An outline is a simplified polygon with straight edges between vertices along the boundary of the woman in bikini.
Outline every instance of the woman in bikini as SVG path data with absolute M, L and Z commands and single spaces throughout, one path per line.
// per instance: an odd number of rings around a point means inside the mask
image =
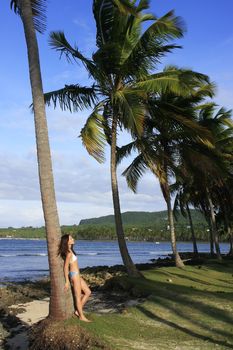
M 69 284 L 73 287 L 75 306 L 76 310 L 75 311 L 75 315 L 81 320 L 87 322 L 91 322 L 85 316 L 83 312 L 83 308 L 85 304 L 89 298 L 91 294 L 91 290 L 90 289 L 84 280 L 80 275 L 78 263 L 77 256 L 74 250 L 73 251 L 74 240 L 70 234 L 66 234 L 61 237 L 61 241 L 59 247 L 58 253 L 64 261 L 65 288 L 66 292 L 69 288 Z

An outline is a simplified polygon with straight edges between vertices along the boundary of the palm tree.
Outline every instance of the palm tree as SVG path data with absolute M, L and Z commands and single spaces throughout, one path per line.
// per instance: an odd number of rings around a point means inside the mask
M 49 309 L 49 317 L 55 319 L 64 319 L 70 316 L 71 312 L 71 299 L 69 295 L 65 298 L 64 291 L 64 280 L 61 262 L 57 255 L 58 242 L 61 234 L 57 210 L 54 186 L 51 157 L 48 134 L 42 83 L 40 68 L 39 55 L 36 35 L 36 31 L 43 32 L 45 28 L 45 7 L 46 1 L 42 0 L 12 0 L 11 5 L 20 16 L 22 20 L 23 24 L 28 54 L 29 69 L 34 110 L 34 115 L 37 151 L 38 166 L 41 195 L 45 224 L 47 240 L 51 285 L 51 293 Z
M 198 251 L 196 237 L 193 222 L 189 204 L 191 201 L 192 192 L 191 191 L 191 185 L 190 176 L 185 184 L 181 179 L 178 183 L 178 179 L 176 179 L 176 183 L 170 187 L 172 187 L 172 193 L 176 191 L 176 196 L 174 202 L 174 213 L 175 217 L 178 209 L 179 207 L 181 214 L 185 217 L 189 216 L 188 217 L 190 228 L 193 246 L 193 253 L 194 257 L 198 255 Z
M 194 91 L 192 82 L 197 82 L 203 79 L 203 75 L 186 70 L 180 70 L 175 67 L 169 67 L 163 72 L 151 74 L 164 55 L 179 46 L 166 43 L 172 39 L 183 36 L 183 28 L 180 20 L 172 11 L 160 18 L 143 12 L 149 8 L 149 1 L 142 0 L 136 5 L 136 1 L 118 0 L 93 0 L 93 11 L 96 23 L 97 33 L 96 37 L 97 51 L 93 54 L 91 59 L 84 57 L 77 47 L 73 47 L 67 40 L 63 32 L 53 32 L 50 36 L 50 43 L 52 47 L 69 59 L 82 62 L 95 84 L 90 88 L 97 100 L 94 106 L 93 110 L 81 132 L 82 141 L 89 153 L 100 162 L 104 161 L 104 147 L 107 141 L 111 148 L 111 179 L 113 203 L 115 218 L 116 232 L 123 261 L 129 275 L 139 276 L 130 256 L 125 241 L 121 215 L 116 166 L 117 133 L 123 128 L 134 134 L 141 134 L 143 130 L 143 125 L 147 103 L 147 92 L 157 93 L 169 89 L 177 95 L 189 95 Z M 77 97 L 84 89 L 78 85 L 66 86 L 65 88 L 45 94 L 45 101 L 49 104 L 59 102 L 62 109 L 68 109 L 74 113 L 77 109 Z M 143 32 L 142 28 L 149 20 L 151 24 Z
M 196 86 L 195 94 L 186 98 L 177 96 L 170 93 L 163 93 L 159 95 L 149 97 L 149 104 L 148 115 L 146 120 L 143 134 L 139 136 L 135 134 L 135 139 L 134 141 L 118 150 L 118 158 L 119 162 L 124 156 L 130 155 L 131 151 L 136 149 L 139 153 L 128 168 L 123 173 L 127 180 L 128 184 L 133 191 L 136 191 L 137 182 L 146 169 L 150 169 L 154 175 L 158 178 L 163 195 L 167 205 L 168 219 L 171 236 L 171 241 L 173 253 L 177 267 L 182 267 L 184 266 L 177 250 L 175 230 L 173 213 L 171 203 L 171 196 L 170 192 L 169 179 L 177 174 L 178 168 L 177 160 L 178 154 L 178 148 L 180 143 L 191 138 L 203 137 L 207 141 L 209 137 L 208 131 L 204 128 L 200 128 L 195 120 L 195 114 L 192 109 L 204 96 L 213 94 L 213 85 L 209 83 L 207 77 L 204 77 L 201 85 Z
M 194 187 L 199 194 L 199 203 L 210 225 L 210 230 L 215 246 L 215 248 L 218 259 L 221 259 L 217 226 L 216 223 L 216 213 L 218 209 L 220 201 L 219 196 L 219 189 L 223 188 L 225 182 L 230 175 L 229 164 L 230 159 L 232 163 L 232 130 L 231 111 L 227 111 L 222 107 L 216 114 L 215 111 L 216 105 L 212 103 L 200 109 L 198 117 L 200 125 L 206 127 L 211 132 L 213 139 L 213 147 L 211 148 L 207 147 L 199 142 L 186 144 L 182 149 L 182 156 L 183 164 L 188 174 L 192 174 Z M 211 251 L 213 254 L 213 248 L 211 242 Z M 231 146 L 229 149 L 229 143 Z

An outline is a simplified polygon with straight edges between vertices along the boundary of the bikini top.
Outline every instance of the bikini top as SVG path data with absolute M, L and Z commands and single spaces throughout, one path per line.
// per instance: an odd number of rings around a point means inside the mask
M 77 260 L 77 256 L 76 255 L 72 253 L 71 259 L 70 260 L 70 264 L 76 261 Z

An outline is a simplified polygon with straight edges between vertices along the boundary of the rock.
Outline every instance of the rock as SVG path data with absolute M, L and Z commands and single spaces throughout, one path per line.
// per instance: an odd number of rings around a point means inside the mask
M 130 307 L 135 306 L 139 304 L 139 300 L 137 299 L 131 299 L 133 300 L 128 300 L 125 304 L 126 307 Z
M 149 295 L 149 293 L 145 291 L 138 288 L 139 287 L 134 286 L 130 291 L 130 295 L 137 298 L 141 298 L 148 297 Z

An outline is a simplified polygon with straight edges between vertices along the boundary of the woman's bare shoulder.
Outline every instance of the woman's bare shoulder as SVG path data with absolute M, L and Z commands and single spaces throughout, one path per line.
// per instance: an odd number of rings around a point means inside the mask
M 72 253 L 71 251 L 68 251 L 66 255 L 65 262 L 69 261 L 71 257 Z

